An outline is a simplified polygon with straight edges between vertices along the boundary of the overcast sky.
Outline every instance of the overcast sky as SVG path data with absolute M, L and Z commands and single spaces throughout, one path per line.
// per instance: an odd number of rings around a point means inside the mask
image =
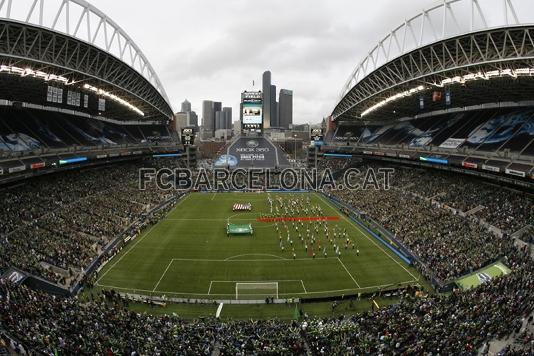
M 435 3 L 431 0 L 377 0 L 371 1 L 349 0 L 134 0 L 88 0 L 120 25 L 137 43 L 153 65 L 168 93 L 175 111 L 179 110 L 181 102 L 187 98 L 201 116 L 201 101 L 207 99 L 222 101 L 224 106 L 233 106 L 234 120 L 238 119 L 240 92 L 252 89 L 252 81 L 256 81 L 256 89 L 261 90 L 261 74 L 267 69 L 271 70 L 273 82 L 279 88 L 292 89 L 294 93 L 294 123 L 316 122 L 331 113 L 343 85 L 356 65 L 383 36 L 412 16 Z

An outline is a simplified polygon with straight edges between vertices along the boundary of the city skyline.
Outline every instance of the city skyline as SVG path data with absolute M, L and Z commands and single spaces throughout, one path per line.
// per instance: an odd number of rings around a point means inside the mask
M 315 1 L 311 7 L 308 0 L 294 0 L 289 7 L 286 1 L 278 0 L 260 0 L 253 4 L 240 0 L 229 0 L 224 2 L 187 0 L 176 2 L 165 0 L 155 0 L 142 11 L 123 11 L 132 4 L 126 0 L 89 0 L 124 28 L 143 51 L 154 67 L 168 93 L 175 113 L 180 110 L 180 104 L 186 97 L 192 104 L 192 111 L 202 112 L 202 99 L 213 98 L 232 107 L 235 114 L 239 111 L 240 93 L 244 90 L 261 90 L 261 74 L 268 69 L 273 73 L 273 81 L 294 91 L 294 120 L 295 124 L 319 122 L 333 110 L 342 87 L 357 64 L 380 39 L 400 23 L 399 19 L 406 18 L 423 9 L 431 6 L 436 2 L 429 0 L 414 0 L 406 3 L 395 12 L 390 11 L 395 2 L 391 0 L 378 0 L 371 3 L 362 3 L 349 0 Z M 255 8 L 261 9 L 262 21 L 248 14 Z M 218 15 L 211 18 L 209 27 L 202 25 L 209 13 Z M 151 19 L 151 30 L 147 31 L 143 25 L 147 18 Z M 355 22 L 353 14 L 366 14 L 361 16 Z M 257 86 L 252 87 L 253 80 Z

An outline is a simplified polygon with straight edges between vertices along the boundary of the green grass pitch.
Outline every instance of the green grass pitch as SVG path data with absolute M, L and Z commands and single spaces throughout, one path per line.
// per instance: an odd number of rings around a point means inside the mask
M 291 196 L 310 197 L 313 205 L 320 204 L 325 216 L 339 216 L 341 220 L 328 222 L 329 227 L 346 228 L 350 239 L 360 252 L 358 257 L 355 249 L 341 247 L 341 256 L 337 257 L 331 244 L 324 240 L 323 231 L 318 234 L 329 255 L 324 258 L 323 251 L 317 251 L 315 259 L 309 256 L 289 223 L 296 255 L 294 259 L 284 231 L 285 249 L 281 249 L 278 235 L 272 222 L 257 222 L 257 217 L 270 211 L 267 193 L 191 193 L 182 199 L 164 219 L 144 232 L 124 249 L 99 272 L 96 287 L 140 294 L 188 298 L 235 299 L 236 283 L 251 282 L 277 282 L 279 298 L 337 296 L 369 292 L 401 284 L 418 284 L 421 277 L 415 270 L 402 262 L 389 250 L 363 231 L 353 222 L 342 214 L 321 195 L 314 193 L 289 193 L 271 194 L 272 198 L 281 197 L 286 200 Z M 227 223 L 244 224 L 252 223 L 254 236 L 226 236 Z M 232 212 L 232 205 L 238 202 L 250 202 L 253 206 L 252 212 Z M 343 239 L 338 238 L 339 244 L 343 246 Z

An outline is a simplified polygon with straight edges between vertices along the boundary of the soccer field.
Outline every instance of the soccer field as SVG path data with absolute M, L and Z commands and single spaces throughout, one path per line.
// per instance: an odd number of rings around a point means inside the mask
M 269 193 L 273 200 L 309 199 L 310 206 L 321 206 L 323 215 L 335 218 L 327 223 L 329 231 L 346 231 L 351 244 L 345 249 L 346 237 L 331 238 L 340 248 L 341 256 L 336 255 L 333 244 L 327 240 L 321 226 L 318 233 L 313 232 L 313 222 L 295 223 L 305 236 L 308 226 L 315 235 L 315 244 L 300 240 L 293 222 L 278 222 L 279 232 L 275 228 L 275 223 L 258 221 L 261 215 L 269 214 L 271 210 L 267 193 L 191 193 L 181 199 L 175 207 L 163 220 L 145 231 L 125 248 L 100 271 L 96 285 L 101 288 L 140 294 L 187 298 L 236 299 L 236 284 L 239 284 L 237 299 L 259 299 L 266 294 L 276 293 L 279 298 L 337 296 L 369 292 L 394 286 L 419 283 L 419 274 L 344 215 L 321 195 L 314 193 Z M 227 236 L 227 223 L 244 225 L 251 223 L 254 235 Z M 252 211 L 235 212 L 231 209 L 235 203 L 252 203 Z M 289 231 L 289 238 L 284 223 Z

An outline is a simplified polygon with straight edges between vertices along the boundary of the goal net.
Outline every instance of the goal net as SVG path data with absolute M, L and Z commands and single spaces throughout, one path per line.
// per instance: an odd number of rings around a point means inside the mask
M 268 298 L 274 298 L 278 299 L 278 282 L 260 282 L 248 283 L 240 282 L 235 284 L 236 294 L 236 300 L 262 300 Z

